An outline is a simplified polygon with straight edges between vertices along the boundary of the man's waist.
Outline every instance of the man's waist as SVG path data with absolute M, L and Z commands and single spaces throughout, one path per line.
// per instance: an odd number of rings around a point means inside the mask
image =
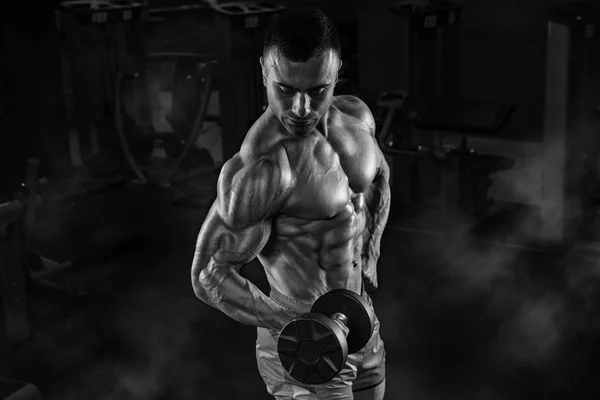
M 310 312 L 312 307 L 312 303 L 296 299 L 287 295 L 282 293 L 275 288 L 271 288 L 269 297 L 276 303 L 288 311 L 299 315 Z M 368 301 L 368 295 L 364 287 L 364 283 L 361 286 L 361 291 L 360 295 Z

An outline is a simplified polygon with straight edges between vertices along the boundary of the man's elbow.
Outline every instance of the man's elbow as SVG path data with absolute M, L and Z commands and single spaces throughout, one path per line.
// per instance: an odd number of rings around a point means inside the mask
M 202 271 L 207 267 L 209 259 L 196 255 L 192 263 L 191 272 L 191 282 L 194 293 L 196 297 L 206 303 L 208 300 L 207 292 L 205 287 L 202 282 L 201 275 Z
M 207 298 L 205 289 L 201 283 L 199 275 L 199 273 L 195 273 L 194 268 L 192 268 L 191 282 L 194 293 L 196 297 L 204 302 Z
M 206 292 L 203 287 L 199 284 L 198 280 L 192 277 L 192 286 L 195 296 L 200 300 L 204 302 L 205 302 L 206 296 Z

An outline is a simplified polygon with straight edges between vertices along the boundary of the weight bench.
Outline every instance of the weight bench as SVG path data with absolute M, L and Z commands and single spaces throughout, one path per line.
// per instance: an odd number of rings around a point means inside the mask
M 410 96 L 405 92 L 383 93 L 377 105 L 388 110 L 382 129 L 378 134 L 378 139 L 385 154 L 396 160 L 402 160 L 401 168 L 394 168 L 392 187 L 396 186 L 396 192 L 410 208 L 418 200 L 419 184 L 415 178 L 418 166 L 423 159 L 434 159 L 440 170 L 439 194 L 444 208 L 448 211 L 458 211 L 473 215 L 482 214 L 491 202 L 487 193 L 492 182 L 488 175 L 492 173 L 512 168 L 515 161 L 509 158 L 492 155 L 478 155 L 476 150 L 468 147 L 467 135 L 490 136 L 500 136 L 516 105 L 470 98 L 443 98 L 433 99 L 416 111 L 402 113 L 409 116 L 409 124 L 404 130 L 416 130 L 433 132 L 433 140 L 426 144 L 419 136 L 403 134 L 401 138 L 392 131 L 393 120 L 402 108 L 407 108 L 405 101 Z M 444 145 L 444 138 L 449 133 L 462 134 L 462 139 L 459 147 L 451 148 Z
M 467 135 L 490 136 L 495 137 L 500 135 L 516 107 L 515 105 L 493 101 L 470 98 L 461 98 L 457 99 L 434 99 L 427 104 L 418 112 L 414 122 L 416 129 L 434 131 L 440 136 L 434 143 L 441 143 L 442 147 L 434 150 L 440 150 L 447 155 L 442 167 L 441 186 L 441 197 L 446 210 L 463 212 L 469 215 L 482 215 L 493 200 L 488 197 L 488 190 L 492 183 L 489 175 L 496 172 L 511 169 L 515 163 L 515 159 L 494 155 L 478 155 L 475 149 L 468 147 Z M 455 133 L 463 135 L 460 145 L 455 148 L 444 148 L 444 138 L 447 133 Z
M 418 111 L 415 121 L 415 125 L 418 129 L 486 136 L 497 136 L 501 134 L 510 116 L 516 108 L 515 104 L 498 103 L 500 102 L 471 98 L 460 98 L 456 99 L 435 99 L 429 102 Z

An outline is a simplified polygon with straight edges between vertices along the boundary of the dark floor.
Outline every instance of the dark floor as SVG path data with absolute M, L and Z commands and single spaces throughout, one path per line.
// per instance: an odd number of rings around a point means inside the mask
M 255 365 L 254 351 L 255 329 L 240 325 L 195 299 L 190 283 L 189 272 L 195 237 L 208 208 L 172 205 L 172 194 L 150 189 L 128 189 L 84 199 L 64 213 L 47 213 L 40 223 L 40 235 L 56 242 L 61 237 L 81 249 L 102 237 L 110 237 L 116 229 L 138 229 L 148 240 L 141 250 L 84 272 L 90 293 L 78 299 L 34 285 L 30 289 L 30 305 L 35 336 L 30 342 L 11 348 L 1 343 L 0 376 L 35 383 L 47 400 L 90 399 L 269 399 Z M 465 235 L 446 237 L 396 230 L 394 221 L 385 232 L 379 266 L 380 289 L 372 294 L 387 351 L 387 399 L 574 399 L 597 398 L 596 379 L 599 351 L 596 258 L 579 254 L 559 262 L 544 253 L 467 240 Z M 210 199 L 214 189 L 214 176 L 194 184 L 197 199 Z M 264 282 L 259 263 L 246 266 L 244 273 L 264 288 Z

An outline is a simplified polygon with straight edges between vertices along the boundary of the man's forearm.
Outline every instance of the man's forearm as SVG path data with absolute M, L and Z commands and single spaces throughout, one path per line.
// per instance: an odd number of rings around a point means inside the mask
M 389 168 L 386 163 L 373 183 L 371 189 L 371 195 L 367 205 L 369 213 L 363 246 L 363 278 L 367 290 L 375 290 L 377 287 L 377 262 L 380 256 L 380 247 L 382 235 L 388 220 L 391 200 L 391 192 L 389 184 Z
M 280 330 L 293 316 L 263 293 L 259 288 L 247 279 L 241 276 L 233 265 L 229 266 L 217 264 L 213 258 L 195 255 L 192 270 L 192 283 L 196 296 L 206 304 L 219 310 L 231 318 L 243 324 L 258 327 Z

